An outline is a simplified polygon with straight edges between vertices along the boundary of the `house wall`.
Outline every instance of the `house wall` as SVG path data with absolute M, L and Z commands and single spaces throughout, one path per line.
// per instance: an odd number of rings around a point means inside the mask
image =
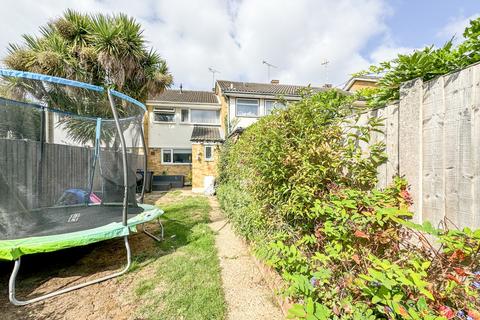
M 229 122 L 231 127 L 232 131 L 239 127 L 245 128 L 251 125 L 256 122 L 260 118 L 266 115 L 265 110 L 265 101 L 278 100 L 278 98 L 276 97 L 261 98 L 253 96 L 251 97 L 246 96 L 244 97 L 230 97 L 228 105 Z M 258 117 L 242 117 L 236 115 L 236 99 L 259 99 L 259 105 L 260 111 Z M 289 100 L 290 102 L 296 100 Z
M 154 122 L 154 106 L 149 104 L 148 108 L 149 112 L 147 119 L 148 119 L 148 146 L 155 148 L 180 148 L 185 149 L 190 148 L 191 144 L 190 140 L 194 125 L 194 124 L 180 122 L 181 116 L 181 109 L 189 108 L 197 109 L 195 108 L 213 110 L 218 110 L 221 105 L 213 105 L 209 107 L 201 106 L 194 106 L 187 104 L 181 106 L 177 105 L 165 105 L 164 108 L 175 108 L 176 121 L 173 123 Z
M 204 177 L 209 176 L 217 176 L 217 167 L 219 156 L 219 151 L 220 149 L 218 144 L 215 145 L 214 152 L 214 157 L 213 161 L 205 161 L 204 146 L 206 145 L 203 143 L 193 143 L 192 146 L 192 190 L 196 192 L 203 192 L 204 188 Z
M 228 113 L 229 103 L 226 97 L 227 96 L 225 96 L 221 94 L 219 89 L 217 89 L 216 93 L 219 98 L 221 104 L 220 115 L 221 127 L 221 131 L 226 137 L 228 134 L 228 129 L 227 131 L 228 125 L 228 120 L 229 122 Z
M 356 91 L 360 89 L 377 87 L 377 83 L 376 82 L 360 80 L 356 80 L 353 84 L 349 89 L 348 91 L 352 92 Z
M 171 175 L 181 175 L 185 176 L 185 181 L 191 182 L 192 165 L 184 164 L 161 164 L 161 148 L 149 148 L 148 163 L 148 169 L 154 172 L 154 175 L 164 175 L 162 174 Z

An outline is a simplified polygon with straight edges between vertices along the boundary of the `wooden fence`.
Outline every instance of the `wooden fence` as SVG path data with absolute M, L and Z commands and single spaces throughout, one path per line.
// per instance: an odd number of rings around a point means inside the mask
M 442 76 L 427 82 L 418 79 L 402 84 L 399 103 L 372 112 L 368 115 L 385 118 L 384 134 L 374 137 L 375 141 L 379 139 L 384 141 L 389 159 L 387 164 L 379 168 L 379 186 L 382 187 L 388 184 L 395 173 L 405 176 L 410 184 L 414 203 L 415 220 L 419 222 L 428 220 L 437 225 L 443 220 L 447 220 L 450 226 L 480 228 L 480 64 L 476 64 L 458 72 Z
M 89 190 L 89 178 L 92 172 L 92 162 L 94 154 L 94 149 L 89 147 L 80 147 L 67 145 L 44 143 L 26 140 L 0 139 L 0 212 L 29 210 L 33 208 L 53 206 L 66 190 L 74 188 Z M 143 167 L 142 155 L 129 154 L 128 159 L 131 172 Z M 101 178 L 99 172 L 99 164 L 95 173 L 94 190 L 100 190 Z M 111 170 L 110 174 L 120 176 L 116 181 L 123 185 L 121 165 L 118 171 Z M 101 151 L 111 153 L 110 155 L 104 154 L 106 161 L 116 158 L 121 159 L 120 155 L 113 152 Z M 108 166 L 109 162 L 102 165 Z M 132 179 L 132 173 L 128 176 Z

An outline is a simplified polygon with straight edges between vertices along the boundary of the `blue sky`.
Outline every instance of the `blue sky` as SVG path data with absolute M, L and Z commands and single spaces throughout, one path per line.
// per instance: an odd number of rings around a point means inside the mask
M 470 18 L 480 17 L 480 0 L 258 0 L 101 0 L 70 1 L 66 0 L 3 0 L 2 5 L 10 12 L 2 18 L 0 33 L 0 58 L 6 54 L 5 48 L 9 42 L 18 42 L 22 33 L 36 33 L 39 26 L 59 16 L 68 8 L 84 12 L 118 13 L 123 12 L 135 17 L 144 26 L 146 39 L 167 61 L 177 87 L 181 84 L 187 89 L 209 89 L 211 85 L 211 74 L 207 68 L 212 67 L 220 71 L 218 78 L 225 79 L 258 82 L 267 82 L 267 71 L 261 61 L 265 60 L 279 67 L 271 71 L 271 78 L 279 79 L 281 83 L 321 85 L 326 82 L 340 85 L 349 79 L 350 74 L 367 68 L 370 64 L 392 58 L 398 53 L 404 53 L 431 44 L 441 45 L 455 33 L 459 36 Z M 327 68 L 321 63 L 329 60 Z
M 438 33 L 450 22 L 468 17 L 476 13 L 480 13 L 480 1 L 476 0 L 422 0 L 418 1 L 406 0 L 390 0 L 389 4 L 392 8 L 392 15 L 386 18 L 386 23 L 391 28 L 395 42 L 402 46 L 417 47 L 432 43 L 440 45 L 445 41 L 445 37 L 439 37 Z

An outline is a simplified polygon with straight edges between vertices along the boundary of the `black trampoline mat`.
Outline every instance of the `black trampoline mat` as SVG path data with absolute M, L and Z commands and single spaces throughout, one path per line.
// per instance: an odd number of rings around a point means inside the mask
M 93 206 L 83 206 L 53 207 L 40 209 L 28 212 L 28 219 L 13 219 L 14 226 L 9 225 L 7 229 L 12 231 L 6 234 L 0 234 L 0 240 L 10 240 L 41 236 L 48 236 L 87 230 L 103 226 L 115 222 L 122 222 L 122 215 L 123 207 L 120 205 L 97 205 Z M 133 217 L 144 211 L 140 207 L 128 207 L 128 219 Z

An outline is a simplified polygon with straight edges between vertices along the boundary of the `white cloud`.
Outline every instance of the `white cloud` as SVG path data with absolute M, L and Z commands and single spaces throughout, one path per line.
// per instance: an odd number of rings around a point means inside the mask
M 157 1 L 105 0 L 60 1 L 50 0 L 36 1 L 12 0 L 1 2 L 10 14 L 3 17 L 0 32 L 0 57 L 6 54 L 5 48 L 8 42 L 18 42 L 21 34 L 36 32 L 39 26 L 60 15 L 68 7 L 86 12 L 124 12 L 136 18 L 145 27 L 145 35 L 151 44 L 167 61 L 177 85 L 183 82 L 184 88 L 199 88 L 206 89 L 211 87 L 211 75 L 207 68 L 212 65 L 221 72 L 218 78 L 262 82 L 266 81 L 266 68 L 261 61 L 266 60 L 278 66 L 278 69 L 272 69 L 272 78 L 280 79 L 281 83 L 309 84 L 318 85 L 327 80 L 326 69 L 320 62 L 328 60 L 328 82 L 337 84 L 346 80 L 351 73 L 364 69 L 370 64 L 370 59 L 362 56 L 360 52 L 371 38 L 385 33 L 387 29 L 383 20 L 390 12 L 384 0 L 297 0 L 266 0 L 262 1 L 248 0 Z M 381 48 L 372 56 L 374 60 L 388 52 L 386 48 Z
M 480 13 L 477 13 L 467 17 L 463 16 L 458 16 L 453 18 L 437 33 L 437 37 L 447 40 L 454 36 L 455 36 L 457 42 L 463 40 L 463 33 L 465 29 L 469 24 L 470 20 L 476 19 L 480 17 Z
M 395 58 L 400 54 L 408 54 L 413 52 L 417 48 L 409 47 L 401 47 L 390 44 L 386 43 L 388 44 L 383 44 L 376 48 L 370 55 L 371 60 L 373 64 L 377 64 L 385 61 L 389 61 Z

